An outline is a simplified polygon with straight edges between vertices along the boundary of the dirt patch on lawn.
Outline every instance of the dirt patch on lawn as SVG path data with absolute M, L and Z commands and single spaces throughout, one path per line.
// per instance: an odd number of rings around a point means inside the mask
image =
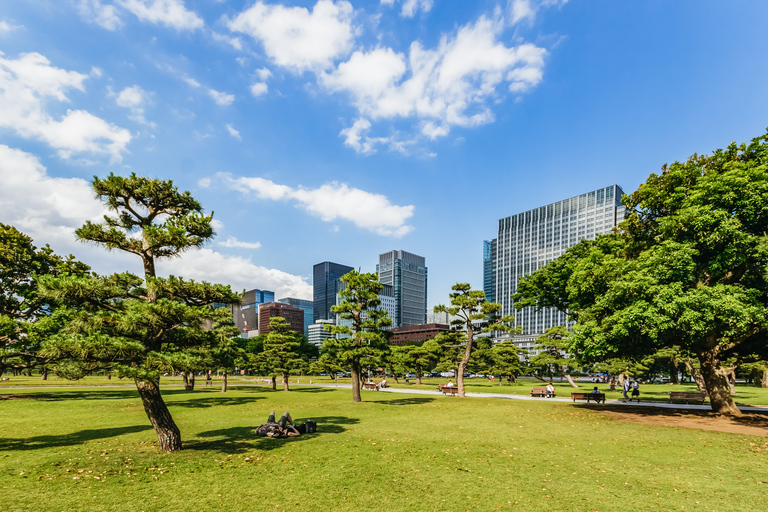
M 747 413 L 740 417 L 731 417 L 719 415 L 706 411 L 695 411 L 642 407 L 612 406 L 608 405 L 595 410 L 610 417 L 615 421 L 623 421 L 649 425 L 668 426 L 716 431 L 739 434 L 768 437 L 768 415 L 757 413 Z

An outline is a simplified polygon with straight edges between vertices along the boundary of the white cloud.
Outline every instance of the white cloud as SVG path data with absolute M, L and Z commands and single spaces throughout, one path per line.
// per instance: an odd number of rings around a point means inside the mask
M 403 3 L 400 15 L 405 18 L 412 18 L 420 10 L 425 13 L 430 11 L 433 5 L 433 0 L 403 0 Z M 396 0 L 381 0 L 382 5 L 392 6 L 395 4 Z
M 182 77 L 182 80 L 188 84 L 190 86 L 194 88 L 198 88 L 201 87 L 200 83 L 196 80 L 194 78 L 188 77 Z
M 229 187 L 247 195 L 254 194 L 259 199 L 282 200 L 291 200 L 312 215 L 319 217 L 324 221 L 331 222 L 341 219 L 353 222 L 356 226 L 384 236 L 400 237 L 412 231 L 413 227 L 405 223 L 413 214 L 415 206 L 393 206 L 385 195 L 375 194 L 334 182 L 322 186 L 316 189 L 294 188 L 257 177 L 248 177 L 232 178 L 228 173 L 219 173 L 215 176 Z
M 308 282 L 308 278 L 287 273 L 283 271 L 255 265 L 247 258 L 226 255 L 206 248 L 185 253 L 183 257 L 159 262 L 157 266 L 159 273 L 180 275 L 186 278 L 230 285 L 234 291 L 239 292 L 254 288 L 274 290 L 277 297 L 293 297 L 311 299 L 313 295 L 312 287 Z
M 103 274 L 128 270 L 141 274 L 140 259 L 120 251 L 108 252 L 98 246 L 76 242 L 74 231 L 88 220 L 99 222 L 106 210 L 95 197 L 89 183 L 81 178 L 57 178 L 49 176 L 36 156 L 0 144 L 0 215 L 0 219 L 32 237 L 36 246 L 40 247 L 48 243 L 59 254 L 72 254 Z M 274 290 L 280 296 L 312 298 L 312 288 L 307 278 L 252 264 L 249 259 L 229 256 L 206 248 L 187 252 L 182 257 L 158 262 L 158 272 L 162 275 L 174 274 L 187 278 L 231 285 L 235 291 L 256 287 Z
M 209 95 L 213 98 L 216 104 L 222 106 L 227 106 L 233 103 L 235 98 L 234 95 L 217 91 L 213 89 L 208 90 Z
M 339 134 L 345 138 L 344 145 L 353 149 L 358 153 L 369 155 L 376 152 L 376 146 L 388 143 L 390 139 L 382 137 L 374 138 L 365 135 L 370 129 L 371 125 L 370 121 L 364 118 L 360 118 L 355 121 L 351 127 L 343 129 Z
M 68 71 L 53 67 L 45 57 L 38 53 L 23 54 L 16 60 L 6 59 L 0 54 L 0 128 L 13 130 L 21 137 L 39 139 L 57 150 L 61 158 L 70 158 L 74 153 L 108 154 L 112 162 L 120 162 L 127 145 L 132 138 L 130 132 L 82 110 L 68 110 L 60 120 L 56 120 L 45 111 L 45 103 L 52 98 L 65 103 L 70 101 L 65 93 L 72 89 L 86 91 L 83 83 L 89 76 L 73 71 Z
M 227 130 L 232 137 L 238 140 L 242 141 L 242 138 L 239 131 L 234 128 L 231 124 L 227 124 L 226 127 Z
M 212 32 L 211 35 L 214 40 L 225 43 L 230 45 L 237 50 L 240 51 L 242 50 L 242 43 L 240 38 L 232 37 L 214 32 Z
M 341 63 L 333 72 L 320 74 L 319 82 L 329 90 L 348 93 L 362 116 L 375 120 L 383 118 L 415 117 L 421 120 L 422 134 L 431 138 L 447 135 L 452 126 L 473 127 L 491 122 L 495 119 L 490 107 L 497 96 L 497 87 L 506 80 L 509 90 L 517 93 L 526 91 L 541 82 L 546 50 L 529 43 L 508 47 L 498 40 L 504 28 L 503 20 L 499 17 L 492 19 L 482 16 L 476 22 L 459 28 L 455 35 L 443 37 L 436 49 L 426 49 L 417 41 L 411 44 L 407 57 L 388 48 L 354 52 L 348 61 Z
M 137 85 L 124 88 L 121 92 L 116 95 L 116 105 L 130 109 L 131 113 L 130 118 L 140 123 L 155 127 L 155 124 L 147 121 L 145 117 L 144 106 L 147 101 L 149 94 Z
M 332 66 L 334 60 L 347 54 L 352 48 L 355 30 L 352 24 L 353 6 L 347 1 L 318 0 L 311 12 L 304 7 L 287 7 L 280 5 L 270 5 L 259 1 L 229 22 L 230 30 L 246 34 L 261 42 L 268 57 L 272 59 L 276 64 L 298 73 L 310 70 L 324 70 Z
M 118 14 L 117 8 L 113 5 L 103 5 L 100 0 L 80 0 L 78 4 L 78 9 L 81 16 L 87 21 L 98 25 L 105 29 L 113 31 L 121 27 L 123 23 Z
M 268 85 L 263 82 L 256 82 L 251 86 L 250 90 L 252 95 L 256 97 L 260 96 L 268 92 Z
M 240 241 L 237 238 L 229 236 L 226 241 L 222 242 L 218 242 L 218 246 L 219 245 L 229 248 L 236 248 L 257 249 L 261 248 L 261 243 L 257 242 L 253 243 Z
M 0 36 L 5 35 L 3 34 L 8 34 L 13 31 L 24 27 L 21 26 L 15 25 L 13 25 L 5 21 L 0 21 Z
M 178 30 L 195 30 L 204 26 L 204 21 L 193 12 L 186 9 L 183 0 L 118 0 L 118 4 L 135 15 L 142 21 L 157 24 L 162 24 Z
M 261 68 L 256 71 L 261 81 L 265 81 L 271 77 L 272 73 L 269 69 L 265 68 Z
M 531 23 L 535 20 L 536 15 L 541 8 L 546 8 L 555 6 L 559 8 L 568 2 L 568 0 L 508 0 L 507 11 L 508 22 L 513 25 L 525 20 Z

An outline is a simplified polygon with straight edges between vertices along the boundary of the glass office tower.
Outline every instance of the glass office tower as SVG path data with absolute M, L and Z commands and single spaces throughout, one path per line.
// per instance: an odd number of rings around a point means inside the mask
M 496 239 L 483 241 L 483 289 L 487 301 L 491 302 L 495 302 L 495 291 L 496 286 L 495 277 L 496 243 Z
M 376 269 L 381 283 L 393 287 L 395 300 L 395 312 L 392 318 L 394 327 L 426 324 L 427 294 L 427 268 L 425 264 L 425 258 L 402 250 L 395 250 L 380 254 Z
M 313 266 L 313 321 L 335 319 L 335 314 L 331 312 L 331 307 L 336 305 L 336 294 L 340 291 L 341 287 L 340 278 L 344 275 L 353 270 L 353 267 L 327 261 Z
M 498 221 L 494 275 L 495 279 L 495 300 L 503 305 L 503 315 L 515 315 L 517 325 L 522 326 L 522 334 L 539 334 L 556 325 L 566 325 L 567 313 L 550 308 L 537 311 L 529 307 L 517 312 L 513 307 L 511 296 L 516 290 L 519 279 L 541 268 L 564 253 L 566 249 L 585 239 L 594 239 L 596 235 L 608 233 L 624 219 L 626 211 L 620 200 L 624 192 L 617 184 L 504 218 Z M 484 255 L 487 247 L 487 241 L 484 245 Z

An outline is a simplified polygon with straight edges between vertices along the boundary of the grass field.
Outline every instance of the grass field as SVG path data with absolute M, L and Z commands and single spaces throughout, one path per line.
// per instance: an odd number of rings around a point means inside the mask
M 768 467 L 763 437 L 613 421 L 593 407 L 555 403 L 366 392 L 363 403 L 351 403 L 351 390 L 301 386 L 288 393 L 255 386 L 235 388 L 224 394 L 209 388 L 188 392 L 168 388 L 163 393 L 186 442 L 183 453 L 161 454 L 135 390 L 128 388 L 2 390 L 0 405 L 0 469 L 3 510 L 262 510 L 421 511 L 442 510 L 609 511 L 682 510 L 751 511 L 768 509 Z M 290 410 L 296 419 L 314 418 L 319 424 L 318 433 L 287 440 L 256 438 L 252 431 L 273 411 Z

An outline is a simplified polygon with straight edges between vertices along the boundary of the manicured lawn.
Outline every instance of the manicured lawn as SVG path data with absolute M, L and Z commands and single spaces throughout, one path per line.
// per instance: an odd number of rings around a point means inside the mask
M 496 510 L 623 510 L 766 510 L 768 485 L 765 438 L 716 432 L 618 422 L 590 407 L 542 401 L 531 402 L 367 392 L 362 403 L 351 403 L 351 390 L 300 386 L 290 393 L 253 386 L 236 388 L 224 395 L 210 388 L 189 392 L 168 388 L 163 392 L 185 440 L 185 451 L 173 454 L 157 453 L 155 437 L 133 388 L 3 390 L 1 396 L 14 398 L 0 401 L 0 478 L 4 510 L 343 510 L 419 511 Z M 286 440 L 255 438 L 252 432 L 273 411 L 290 410 L 296 419 L 313 418 L 319 423 L 319 433 Z

